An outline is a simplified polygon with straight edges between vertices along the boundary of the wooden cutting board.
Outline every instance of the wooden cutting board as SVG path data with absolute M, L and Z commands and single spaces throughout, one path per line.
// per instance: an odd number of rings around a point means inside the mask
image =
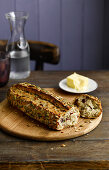
M 91 131 L 95 128 L 97 127 L 97 126 L 100 122 L 102 118 L 102 113 L 98 118 L 94 119 L 89 119 L 79 118 L 79 121 L 77 125 L 73 127 L 67 128 L 60 131 L 52 130 L 50 129 L 46 126 L 32 119 L 27 116 L 22 112 L 12 107 L 8 104 L 7 99 L 4 100 L 4 101 L 0 103 L 0 127 L 7 132 L 13 135 L 29 139 L 31 139 L 43 141 L 50 141 L 63 140 L 77 137 L 85 134 Z M 76 95 L 70 94 L 72 93 L 63 92 L 62 90 L 58 89 L 49 88 L 49 90 L 50 90 L 57 94 L 67 99 L 71 102 L 72 102 L 75 96 Z

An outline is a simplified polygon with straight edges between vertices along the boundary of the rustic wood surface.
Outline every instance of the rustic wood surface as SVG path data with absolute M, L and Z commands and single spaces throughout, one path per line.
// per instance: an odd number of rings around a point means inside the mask
M 85 119 L 80 117 L 78 122 L 74 127 L 66 128 L 60 131 L 53 130 L 42 124 L 37 121 L 32 121 L 34 120 L 30 118 L 17 109 L 10 106 L 6 98 L 4 101 L 0 103 L 0 127 L 4 130 L 12 135 L 20 137 L 27 139 L 32 139 L 42 141 L 56 141 L 68 139 L 77 137 L 86 134 L 96 128 L 100 122 L 102 118 L 102 114 L 98 117 L 95 119 Z M 62 92 L 64 98 L 71 102 L 73 102 L 73 98 L 72 94 L 65 93 L 63 94 Z M 48 88 L 49 91 L 53 91 L 52 92 L 61 96 L 61 93 L 57 92 L 59 90 L 52 88 Z
M 42 142 L 31 140 L 23 139 L 16 137 L 10 135 L 1 130 L 0 131 L 0 169 L 39 169 L 97 169 L 109 169 L 109 71 L 85 71 L 81 72 L 76 72 L 84 75 L 96 80 L 99 86 L 98 89 L 89 94 L 96 96 L 101 100 L 103 108 L 103 118 L 101 122 L 96 129 L 95 129 L 87 135 L 85 135 L 76 138 L 63 141 L 46 142 Z M 43 72 L 38 71 L 36 72 L 32 72 L 30 77 L 24 80 L 9 80 L 9 83 L 4 87 L 0 89 L 0 102 L 6 98 L 6 94 L 9 87 L 13 84 L 19 82 L 24 82 L 24 81 L 39 85 L 39 86 L 47 88 L 51 87 L 58 88 L 58 84 L 60 80 L 73 73 L 69 71 Z M 63 143 L 66 147 L 61 147 Z

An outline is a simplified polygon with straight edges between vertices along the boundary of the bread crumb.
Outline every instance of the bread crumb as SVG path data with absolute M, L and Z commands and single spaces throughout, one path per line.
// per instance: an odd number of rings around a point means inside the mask
M 63 144 L 62 143 L 61 147 L 65 147 L 67 145 Z
M 50 149 L 53 150 L 53 148 Z

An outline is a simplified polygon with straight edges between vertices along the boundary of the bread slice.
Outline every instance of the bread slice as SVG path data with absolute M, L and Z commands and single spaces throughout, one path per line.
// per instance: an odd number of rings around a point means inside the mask
M 20 83 L 14 85 L 8 90 L 7 97 L 8 100 L 11 105 L 22 111 L 29 116 L 45 124 L 50 128 L 58 130 L 62 130 L 64 128 L 75 125 L 77 123 L 80 116 L 80 114 L 78 108 L 72 104 L 71 104 L 63 99 L 62 97 L 58 96 L 55 95 L 41 88 L 34 85 L 32 85 L 28 83 Z
M 95 118 L 99 116 L 102 112 L 102 108 L 100 100 L 96 97 L 86 94 L 82 94 L 82 95 L 77 96 L 74 101 L 74 104 L 78 107 L 80 112 L 80 116 L 86 118 Z

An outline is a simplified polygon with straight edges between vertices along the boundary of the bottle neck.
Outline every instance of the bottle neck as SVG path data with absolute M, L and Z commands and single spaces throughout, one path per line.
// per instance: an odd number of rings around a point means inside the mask
M 29 51 L 29 47 L 28 43 L 25 38 L 24 32 L 24 28 L 27 18 L 28 20 L 28 15 L 27 13 L 22 11 L 23 12 L 11 12 L 6 14 L 5 13 L 6 19 L 8 19 L 10 26 L 11 36 L 8 41 L 6 48 L 7 53 L 8 52 L 13 51 L 18 51 L 25 50 Z
M 24 31 L 25 21 L 24 19 L 13 19 L 15 20 L 9 19 L 10 26 L 11 36 L 12 41 L 17 41 L 21 39 L 25 39 Z

